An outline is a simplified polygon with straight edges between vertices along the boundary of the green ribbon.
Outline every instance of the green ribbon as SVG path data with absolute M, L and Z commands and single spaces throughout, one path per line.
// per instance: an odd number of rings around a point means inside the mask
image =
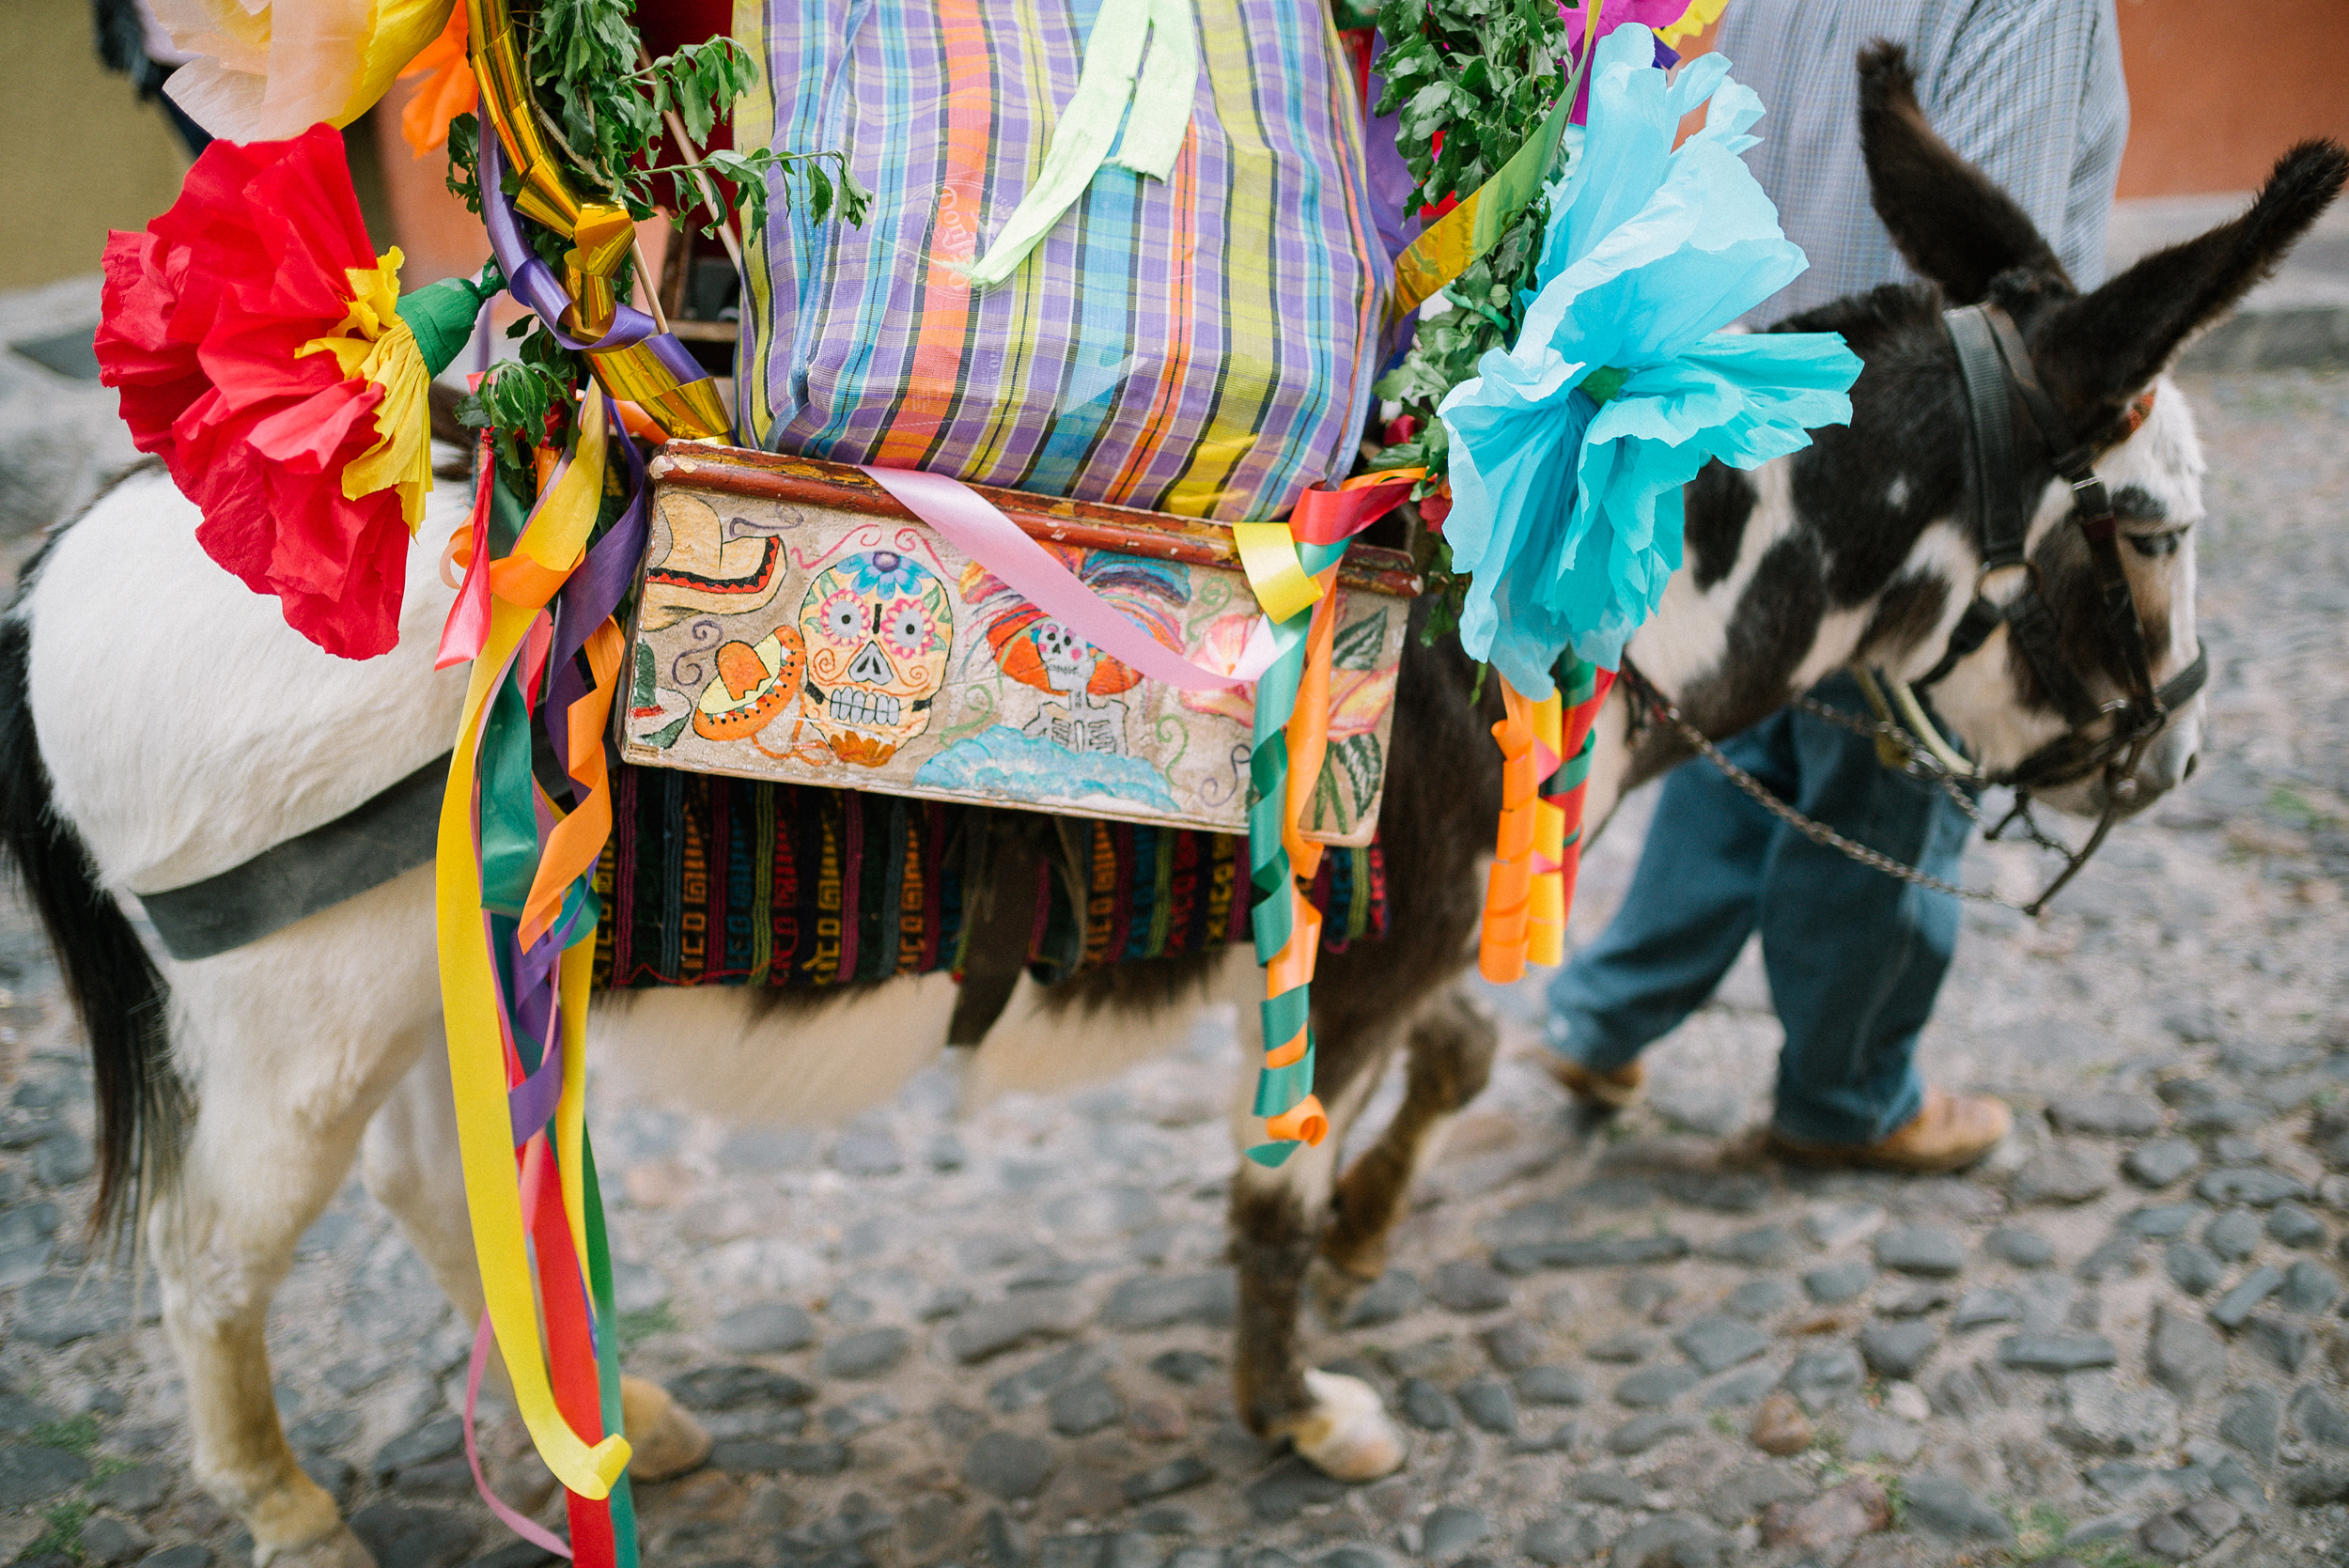
M 1077 88 L 1061 113 L 1036 179 L 986 252 L 963 272 L 976 288 L 1006 280 L 1084 191 L 1105 163 L 1163 180 L 1170 177 L 1190 121 L 1199 73 L 1198 43 L 1190 0 L 1104 0 L 1089 36 Z M 1143 57 L 1145 34 L 1153 40 L 1146 58 Z
M 1287 943 L 1295 928 L 1288 891 L 1293 885 L 1293 868 L 1283 842 L 1283 821 L 1286 807 L 1288 766 L 1285 728 L 1295 710 L 1314 609 L 1311 605 L 1274 626 L 1276 656 L 1256 685 L 1250 766 L 1252 798 L 1249 810 L 1251 880 L 1255 901 L 1250 916 L 1258 966 L 1268 965 Z M 1252 1114 L 1272 1117 L 1289 1110 L 1313 1089 L 1315 1051 L 1310 1032 L 1305 1051 L 1295 1063 L 1261 1069 Z M 1261 1037 L 1268 1050 L 1294 1038 L 1310 1019 L 1310 984 L 1298 986 L 1260 1002 Z M 1308 578 L 1319 575 L 1345 553 L 1346 540 L 1329 544 L 1303 543 L 1297 547 L 1300 567 Z M 1278 1140 L 1249 1147 L 1246 1157 L 1261 1165 L 1277 1169 L 1300 1146 L 1295 1140 Z

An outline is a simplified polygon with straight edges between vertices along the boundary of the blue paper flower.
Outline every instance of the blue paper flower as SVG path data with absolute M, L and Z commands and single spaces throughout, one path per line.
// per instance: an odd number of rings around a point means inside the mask
M 1808 265 L 1738 154 L 1757 142 L 1745 132 L 1763 113 L 1755 94 L 1727 79 L 1728 62 L 1712 54 L 1688 63 L 1673 82 L 1653 65 L 1653 33 L 1626 24 L 1600 40 L 1588 130 L 1565 177 L 1550 191 L 1551 218 L 1522 329 L 1513 348 L 1489 351 L 1439 409 L 1449 432 L 1454 506 L 1444 529 L 1456 569 L 1473 574 L 1462 613 L 1462 643 L 1530 696 L 1548 694 L 1552 665 L 1566 647 L 1610 668 L 1681 561 L 1682 487 L 1712 458 L 1747 469 L 1809 444 L 1808 427 L 1849 421 L 1848 389 L 1861 366 L 1837 334 L 1736 334 L 1717 331 L 1781 287 Z M 1675 150 L 1672 145 L 1682 116 L 1710 101 L 1705 127 Z

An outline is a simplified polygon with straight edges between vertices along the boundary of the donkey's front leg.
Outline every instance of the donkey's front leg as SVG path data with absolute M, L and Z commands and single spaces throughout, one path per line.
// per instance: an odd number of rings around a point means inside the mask
M 1301 1147 L 1281 1167 L 1269 1170 L 1243 1157 L 1231 1189 L 1231 1246 L 1239 1281 L 1234 1388 L 1239 1414 L 1250 1429 L 1268 1439 L 1288 1438 L 1305 1458 L 1339 1480 L 1365 1481 L 1389 1473 L 1405 1460 L 1404 1443 L 1373 1388 L 1356 1377 L 1309 1369 L 1299 1350 L 1299 1312 L 1305 1282 L 1329 1216 L 1337 1151 L 1374 1088 L 1394 1044 L 1394 1034 L 1345 1030 L 1316 1047 L 1315 1091 L 1330 1114 L 1330 1132 L 1318 1147 Z M 1262 1121 L 1242 1116 L 1235 1129 L 1246 1141 L 1261 1135 Z M 1246 1088 L 1252 1094 L 1254 1070 L 1252 1064 Z
M 405 911 L 428 934 L 427 872 L 401 878 L 246 949 L 174 969 L 175 1046 L 197 1107 L 176 1185 L 156 1194 L 147 1218 L 165 1329 L 187 1380 L 194 1477 L 250 1529 L 255 1568 L 366 1568 L 370 1556 L 340 1520 L 333 1498 L 300 1469 L 280 1426 L 264 1336 L 269 1303 L 289 1268 L 297 1240 L 343 1183 L 368 1116 L 431 1035 L 412 997 L 431 994 L 430 943 L 388 940 Z

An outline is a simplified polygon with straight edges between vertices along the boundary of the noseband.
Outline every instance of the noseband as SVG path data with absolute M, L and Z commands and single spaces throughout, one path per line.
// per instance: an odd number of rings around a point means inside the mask
M 2035 373 L 2027 347 L 2005 311 L 1984 303 L 1944 312 L 1944 324 L 1957 354 L 1974 446 L 1976 509 L 1983 546 L 1974 598 L 1953 629 L 1941 659 L 1915 686 L 1929 691 L 2003 624 L 2037 680 L 2063 715 L 2069 729 L 2002 774 L 1974 772 L 1973 781 L 2042 790 L 2077 781 L 2102 769 L 2116 804 L 2134 797 L 2134 768 L 2172 712 L 2201 691 L 2209 674 L 2206 652 L 2156 689 L 2144 630 L 2120 556 L 2116 516 L 2106 485 L 2093 470 L 2094 447 L 2076 442 Z M 2012 408 L 2016 397 L 2055 457 L 2053 467 L 2073 489 L 2075 520 L 2089 549 L 2104 637 L 2119 654 L 2127 688 L 2118 700 L 2099 705 L 2061 654 L 2058 626 L 2040 591 L 2039 572 L 2025 548 L 2037 489 L 2026 483 L 2017 456 Z M 1993 601 L 1983 591 L 1994 573 L 2021 571 L 2020 587 L 2004 601 Z

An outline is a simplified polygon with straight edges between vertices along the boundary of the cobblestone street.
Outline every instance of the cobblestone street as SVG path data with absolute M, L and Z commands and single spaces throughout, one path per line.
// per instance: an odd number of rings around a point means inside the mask
M 1484 994 L 1508 1026 L 1503 1063 L 1417 1195 L 1386 1279 L 1311 1336 L 1315 1360 L 1376 1383 L 1411 1437 L 1401 1473 L 1348 1488 L 1250 1437 L 1232 1416 L 1222 1211 L 1232 1163 L 1223 1094 L 1240 1079 L 1227 1018 L 1206 1017 L 1178 1054 L 1058 1099 L 1010 1096 L 963 1115 L 957 1063 L 931 1067 L 896 1102 L 840 1130 L 738 1129 L 591 1094 L 632 1371 L 668 1384 L 719 1438 L 705 1468 L 638 1491 L 647 1563 L 1009 1568 L 1368 1568 L 1408 1562 L 1677 1564 L 2349 1563 L 2349 371 L 2270 371 L 2191 378 L 2211 466 L 2200 605 L 2213 665 L 2207 739 L 2197 778 L 2114 839 L 2043 924 L 1977 905 L 1924 1051 L 1934 1079 L 2007 1097 L 2017 1133 L 1983 1169 L 1930 1181 L 1800 1172 L 1749 1158 L 1747 1132 L 1765 1117 L 1779 1033 L 1751 953 L 1720 997 L 1651 1054 L 1652 1100 L 1609 1126 L 1580 1122 L 1534 1063 L 1542 982 Z M 13 902 L 0 932 L 0 1560 L 241 1566 L 249 1543 L 184 1468 L 184 1396 L 147 1292 L 86 1261 L 78 1238 L 92 1188 L 88 1073 L 39 934 Z M 353 1184 L 309 1233 L 271 1320 L 278 1401 L 294 1445 L 385 1568 L 537 1563 L 474 1498 L 457 1421 L 470 1339 L 392 1223 Z M 1573 930 L 1587 939 L 1620 896 L 1646 813 L 1635 800 L 1589 860 Z M 1975 847 L 1968 879 L 2024 893 L 2040 865 L 2021 849 Z

